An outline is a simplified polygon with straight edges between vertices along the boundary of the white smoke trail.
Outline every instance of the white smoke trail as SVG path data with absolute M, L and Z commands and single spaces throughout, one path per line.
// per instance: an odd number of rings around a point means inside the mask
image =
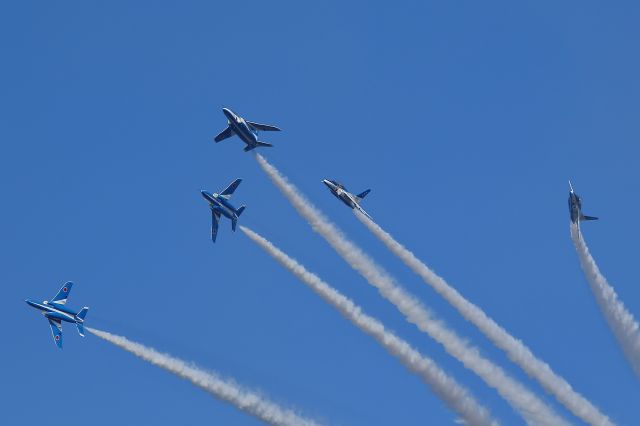
M 572 239 L 579 257 L 580 263 L 598 305 L 609 326 L 636 374 L 640 377 L 640 326 L 633 316 L 619 299 L 614 289 L 607 281 L 600 271 L 589 251 L 575 223 L 570 225 Z
M 260 155 L 256 154 L 257 162 L 273 182 L 294 207 L 309 223 L 315 231 L 319 233 L 350 266 L 357 271 L 403 314 L 407 319 L 442 345 L 447 352 L 484 380 L 488 385 L 496 390 L 529 424 L 544 425 L 561 425 L 567 423 L 534 394 L 508 375 L 503 369 L 482 356 L 477 348 L 469 346 L 466 342 L 439 320 L 434 319 L 429 311 L 414 297 L 396 283 L 393 278 L 384 271 L 358 247 L 344 236 L 341 231 L 326 218 L 309 202 L 279 172 Z
M 572 413 L 587 423 L 595 425 L 611 425 L 611 421 L 586 399 L 574 390 L 566 380 L 554 372 L 549 365 L 537 358 L 526 345 L 512 336 L 492 319 L 481 309 L 466 299 L 443 279 L 430 269 L 411 252 L 399 243 L 378 225 L 356 210 L 354 210 L 356 217 L 399 258 L 456 309 L 467 320 L 476 326 L 488 339 L 505 352 L 511 360 L 519 366 L 531 377 L 537 380 L 544 389 L 551 394 Z
M 219 399 L 230 403 L 240 410 L 255 417 L 268 424 L 287 426 L 312 426 L 318 424 L 313 421 L 302 417 L 290 410 L 284 409 L 265 399 L 257 393 L 244 389 L 232 381 L 223 379 L 212 373 L 203 370 L 194 365 L 155 350 L 138 343 L 130 341 L 124 337 L 91 328 L 86 328 L 89 332 L 135 355 L 140 358 L 166 370 L 184 379 L 201 388 Z
M 466 424 L 473 425 L 494 425 L 498 424 L 490 418 L 489 412 L 472 397 L 469 392 L 443 371 L 435 362 L 419 353 L 405 341 L 386 329 L 382 323 L 362 312 L 361 308 L 352 301 L 327 284 L 314 274 L 306 270 L 303 266 L 273 245 L 272 243 L 248 228 L 241 226 L 241 230 L 278 262 L 314 291 L 327 302 L 337 309 L 341 314 L 364 332 L 374 338 L 391 354 L 396 357 L 410 370 L 420 376 L 423 380 L 444 403 L 461 417 Z

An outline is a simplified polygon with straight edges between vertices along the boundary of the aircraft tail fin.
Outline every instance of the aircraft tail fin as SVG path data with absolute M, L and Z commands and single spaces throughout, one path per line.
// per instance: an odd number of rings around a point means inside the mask
M 598 220 L 598 217 L 589 216 L 585 215 L 581 215 L 581 220 Z
M 78 333 L 83 337 L 85 337 L 84 330 L 84 325 L 81 323 L 76 323 L 77 329 L 78 329 Z
M 231 222 L 232 230 L 235 232 L 237 224 L 237 221 L 240 216 L 245 209 L 247 207 L 243 205 L 244 206 L 239 207 L 235 212 L 236 213 L 235 217 L 231 219 Z
M 245 153 L 246 152 L 250 151 L 258 147 L 273 147 L 273 145 L 272 144 L 258 141 L 255 144 L 251 145 L 247 145 L 244 149 Z
M 84 320 L 89 309 L 89 307 L 83 307 L 82 309 L 76 316 L 81 319 Z
M 366 190 L 356 196 L 361 200 L 365 198 L 367 194 L 372 190 L 368 189 Z

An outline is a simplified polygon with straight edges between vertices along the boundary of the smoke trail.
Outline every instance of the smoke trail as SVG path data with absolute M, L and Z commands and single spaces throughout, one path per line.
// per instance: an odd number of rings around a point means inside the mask
M 609 326 L 636 374 L 640 377 L 640 326 L 633 316 L 619 299 L 614 289 L 601 273 L 589 251 L 575 223 L 570 225 L 572 239 L 579 257 L 580 263 L 597 303 Z
M 356 210 L 354 210 L 356 217 L 399 258 L 456 309 L 467 320 L 473 324 L 492 342 L 506 353 L 510 359 L 524 370 L 528 375 L 537 380 L 546 391 L 555 396 L 557 400 L 561 403 L 575 415 L 588 423 L 595 425 L 610 425 L 611 421 L 586 399 L 574 390 L 568 382 L 553 371 L 550 366 L 536 357 L 527 346 L 512 336 L 492 319 L 486 315 L 484 311 L 466 299 L 455 289 L 448 285 L 446 281 L 430 269 L 411 252 L 399 243 L 378 225 Z
M 419 353 L 405 341 L 385 329 L 384 325 L 377 320 L 363 313 L 360 307 L 316 276 L 264 238 L 248 228 L 241 225 L 240 229 L 279 263 L 292 273 L 365 333 L 373 337 L 391 354 L 396 357 L 410 370 L 420 376 L 423 380 L 444 403 L 461 417 L 467 425 L 494 425 L 498 423 L 491 419 L 488 411 L 483 407 L 460 385 L 437 366 L 435 362 Z
M 518 382 L 506 374 L 503 369 L 482 356 L 477 348 L 471 347 L 461 338 L 440 321 L 432 318 L 431 313 L 415 298 L 395 283 L 394 279 L 378 266 L 358 247 L 344 236 L 341 231 L 300 194 L 297 189 L 290 183 L 270 164 L 260 155 L 256 153 L 256 159 L 263 170 L 294 207 L 309 223 L 315 231 L 319 233 L 350 266 L 357 271 L 388 300 L 395 305 L 408 320 L 441 344 L 448 353 L 456 358 L 498 392 L 529 424 L 546 425 L 557 425 L 566 424 L 565 420 L 560 417 L 535 395 Z
M 258 394 L 242 388 L 230 380 L 225 380 L 212 373 L 202 370 L 193 364 L 189 364 L 181 360 L 129 340 L 124 337 L 91 328 L 85 328 L 91 333 L 129 352 L 190 382 L 208 392 L 217 398 L 230 403 L 240 410 L 255 417 L 268 424 L 287 426 L 308 426 L 317 425 L 314 421 L 300 417 L 291 410 L 284 409 L 265 399 Z

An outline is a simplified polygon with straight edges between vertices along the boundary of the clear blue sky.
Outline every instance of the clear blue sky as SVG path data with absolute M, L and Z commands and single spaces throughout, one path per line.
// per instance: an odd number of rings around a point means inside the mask
M 450 424 L 454 417 L 427 388 L 371 339 L 361 333 L 224 221 L 215 246 L 209 239 L 209 212 L 199 190 L 219 190 L 237 176 L 245 179 L 233 199 L 248 206 L 240 221 L 273 241 L 437 361 L 463 383 L 507 425 L 522 423 L 503 400 L 405 320 L 317 237 L 274 188 L 236 138 L 217 145 L 211 140 L 227 123 L 220 109 L 226 105 L 252 120 L 279 125 L 284 132 L 263 137 L 277 147 L 261 151 L 347 233 L 456 330 L 541 395 L 543 391 L 386 250 L 319 181 L 324 178 L 339 179 L 355 192 L 371 187 L 365 208 L 379 223 L 551 365 L 576 388 L 620 424 L 635 424 L 640 416 L 640 387 L 599 313 L 578 264 L 568 231 L 567 180 L 571 177 L 588 213 L 602 218 L 582 228 L 596 260 L 631 312 L 640 315 L 637 262 L 640 113 L 640 7 L 637 2 L 558 1 L 514 2 L 480 2 L 262 2 L 98 2 L 76 1 L 8 2 L 1 7 L 0 181 L 5 324 L 0 363 L 3 424 L 32 424 L 32 415 L 46 416 L 48 424 L 215 424 L 254 425 L 256 421 L 179 379 L 92 336 L 82 339 L 67 324 L 63 352 L 54 347 L 47 322 L 23 302 L 24 298 L 50 299 L 66 279 L 76 282 L 69 306 L 90 305 L 87 324 L 122 335 L 225 374 L 309 415 L 337 425 Z M 578 421 L 547 397 L 571 421 Z

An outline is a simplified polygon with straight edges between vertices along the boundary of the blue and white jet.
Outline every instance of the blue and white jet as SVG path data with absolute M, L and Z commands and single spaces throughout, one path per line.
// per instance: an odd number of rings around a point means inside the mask
M 328 187 L 332 194 L 352 209 L 356 209 L 372 220 L 371 216 L 364 211 L 360 205 L 362 201 L 370 191 L 370 188 L 357 195 L 350 193 L 345 187 L 345 186 L 338 182 L 333 180 L 324 179 L 322 182 Z
M 598 220 L 598 218 L 596 217 L 584 215 L 582 212 L 581 198 L 575 193 L 573 188 L 571 182 L 569 181 L 570 192 L 568 202 L 571 222 L 577 225 L 579 230 L 579 225 L 580 221 L 587 220 Z
M 26 303 L 42 312 L 44 316 L 48 319 L 54 341 L 59 348 L 62 349 L 62 321 L 73 323 L 77 326 L 79 334 L 84 338 L 84 321 L 89 308 L 85 307 L 78 312 L 66 308 L 65 305 L 73 284 L 72 282 L 66 282 L 63 286 L 51 301 L 43 301 L 42 303 L 29 299 L 25 300 Z
M 237 220 L 244 210 L 246 206 L 242 206 L 237 209 L 228 202 L 231 196 L 242 181 L 242 179 L 237 178 L 229 186 L 220 193 L 214 193 L 212 194 L 204 190 L 201 191 L 202 196 L 208 201 L 211 211 L 212 222 L 211 225 L 211 239 L 215 243 L 217 234 L 219 221 L 221 216 L 224 216 L 231 220 L 232 230 L 236 231 Z
M 254 122 L 248 121 L 236 114 L 228 108 L 223 108 L 222 110 L 228 120 L 228 127 L 216 136 L 214 140 L 217 143 L 234 135 L 237 135 L 246 145 L 243 151 L 247 152 L 259 147 L 272 147 L 273 145 L 268 143 L 262 142 L 258 140 L 258 131 L 280 131 L 279 128 L 271 125 L 261 124 Z

